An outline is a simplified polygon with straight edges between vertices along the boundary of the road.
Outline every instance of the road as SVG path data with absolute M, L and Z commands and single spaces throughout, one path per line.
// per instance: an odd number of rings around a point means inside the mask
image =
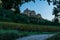
M 45 40 L 50 37 L 54 36 L 56 34 L 41 34 L 39 35 L 32 35 L 25 37 L 17 39 L 18 40 Z

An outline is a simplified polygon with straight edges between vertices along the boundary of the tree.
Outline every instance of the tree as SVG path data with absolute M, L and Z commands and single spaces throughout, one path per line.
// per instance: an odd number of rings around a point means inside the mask
M 33 1 L 34 2 L 36 1 L 34 0 L 1 0 L 2 2 L 2 7 L 9 10 L 12 8 L 16 9 L 15 10 L 15 13 L 20 13 L 19 6 L 19 4 L 21 8 L 21 5 L 27 2 Z M 52 3 L 53 1 L 53 5 L 56 5 L 56 8 L 54 7 L 53 14 L 56 16 L 58 12 L 59 11 L 60 13 L 59 9 L 60 11 L 59 7 L 60 9 L 60 1 L 58 0 L 44 0 L 42 1 L 47 1 L 50 6 L 51 1 Z M 56 9 L 57 9 L 56 14 L 55 11 Z M 43 0 L 39 0 L 41 1 Z
M 55 6 L 53 10 L 53 15 L 55 15 L 55 18 L 59 16 L 58 15 L 59 12 Z
M 57 18 L 53 21 L 56 23 L 60 22 L 59 21 Z
M 19 10 L 19 6 L 18 6 L 19 4 L 21 8 L 21 5 L 27 2 L 33 1 L 34 2 L 36 1 L 34 0 L 1 0 L 2 2 L 2 6 L 5 10 L 6 9 L 10 10 L 11 8 L 15 8 L 15 13 L 19 13 L 20 11 Z M 48 0 L 47 1 L 50 6 L 50 2 L 52 1 Z M 40 1 L 41 1 L 42 0 L 40 0 Z M 17 12 L 17 10 L 18 10 L 18 11 Z
M 1 0 L 2 2 L 2 7 L 5 9 L 11 10 L 9 9 L 14 8 L 15 9 L 15 13 L 20 13 L 19 6 L 20 4 L 20 6 L 26 2 L 34 1 L 32 0 Z
M 10 10 L 13 7 L 14 8 L 17 10 L 15 12 L 18 12 L 19 13 L 19 6 L 18 5 L 20 5 L 20 8 L 22 4 L 26 3 L 26 2 L 30 2 L 31 1 L 35 2 L 35 0 L 1 0 L 2 1 L 2 6 L 3 6 L 3 8 Z M 48 0 L 48 1 L 50 1 Z M 40 0 L 41 1 L 41 0 Z M 49 3 L 49 2 L 48 2 Z M 18 11 L 17 11 L 18 10 Z

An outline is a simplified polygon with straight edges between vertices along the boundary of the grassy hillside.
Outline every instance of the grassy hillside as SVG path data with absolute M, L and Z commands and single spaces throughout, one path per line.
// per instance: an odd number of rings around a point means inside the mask
M 40 25 L 28 24 L 17 23 L 9 22 L 0 22 L 0 29 L 9 29 L 13 30 L 14 28 L 14 30 L 25 31 L 37 31 L 50 32 L 50 31 L 55 32 L 60 31 L 60 26 L 52 26 L 44 25 Z

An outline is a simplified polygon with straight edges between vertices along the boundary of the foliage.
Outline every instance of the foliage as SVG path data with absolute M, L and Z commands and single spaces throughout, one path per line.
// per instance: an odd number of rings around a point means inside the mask
M 30 31 L 32 32 L 25 31 L 21 31 L 13 30 L 7 29 L 9 30 L 0 29 L 0 40 L 15 40 L 22 37 L 31 35 L 36 34 L 51 34 L 56 32 L 34 32 Z
M 15 15 L 12 11 L 6 10 L 2 8 L 0 8 L 0 20 L 5 21 L 11 21 Z
M 11 30 L 6 31 L 8 30 L 2 30 L 4 29 L 1 30 L 0 28 L 0 40 L 15 40 L 20 37 L 19 32 Z
M 29 24 L 27 23 L 31 24 L 35 24 L 48 25 L 56 25 L 54 24 L 59 25 L 58 23 L 54 23 L 45 19 L 41 18 L 31 17 L 27 16 L 24 14 L 16 14 L 9 10 L 7 10 L 3 8 L 0 7 L 0 21 L 11 22 L 20 23 L 24 23 Z
M 33 1 L 34 2 L 36 1 L 34 0 L 1 0 L 2 2 L 2 7 L 5 9 L 9 9 L 10 11 L 11 8 L 15 8 L 16 11 L 14 12 L 19 13 L 19 6 L 18 6 L 19 4 L 21 8 L 21 5 L 27 2 Z M 51 0 L 47 0 L 48 4 L 50 5 Z M 40 0 L 40 1 L 41 1 L 42 0 Z M 18 11 L 17 12 L 17 10 L 18 10 Z
M 5 29 L 10 30 L 8 29 L 14 30 L 23 31 L 27 31 L 32 32 L 30 31 L 35 32 L 52 32 L 50 31 L 55 32 L 59 31 L 57 32 L 59 32 L 60 30 L 60 26 L 55 25 L 57 26 L 51 25 L 42 25 L 32 24 L 28 24 L 18 23 L 6 22 L 0 22 L 0 29 Z

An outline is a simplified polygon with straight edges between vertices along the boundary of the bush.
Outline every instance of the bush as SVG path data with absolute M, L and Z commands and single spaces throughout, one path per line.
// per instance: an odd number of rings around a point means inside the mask
M 9 30 L 0 30 L 0 40 L 14 40 L 20 37 L 20 35 L 17 31 Z

